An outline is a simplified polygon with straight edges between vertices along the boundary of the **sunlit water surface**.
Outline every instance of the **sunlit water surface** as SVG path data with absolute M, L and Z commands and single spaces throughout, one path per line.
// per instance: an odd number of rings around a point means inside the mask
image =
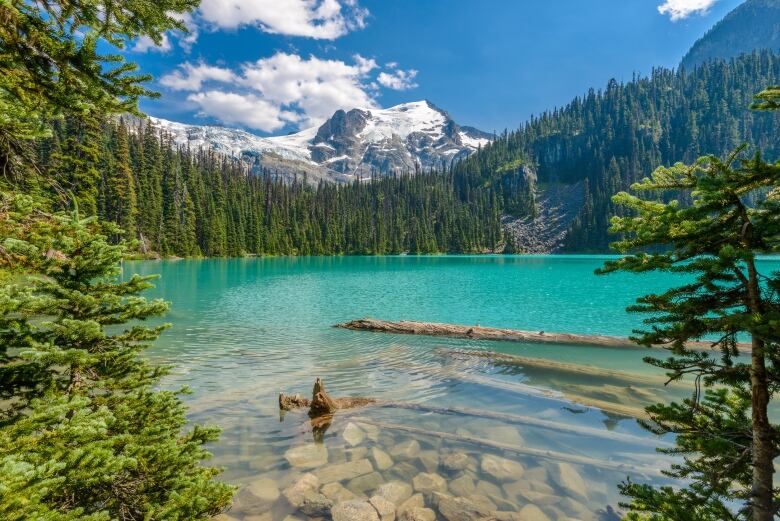
M 309 518 L 282 492 L 309 471 L 317 477 L 316 489 L 330 501 L 372 496 L 385 481 L 401 481 L 422 492 L 426 507 L 436 508 L 436 492 L 466 499 L 485 511 L 520 511 L 526 519 L 612 519 L 619 500 L 616 484 L 627 477 L 660 484 L 656 471 L 669 463 L 652 447 L 672 440 L 654 438 L 621 412 L 635 410 L 654 401 L 687 395 L 686 387 L 664 388 L 658 372 L 642 363 L 646 350 L 475 341 L 379 334 L 334 329 L 333 324 L 357 318 L 405 319 L 537 330 L 627 336 L 642 319 L 623 310 L 636 296 L 668 287 L 675 281 L 668 275 L 614 275 L 598 277 L 592 273 L 608 257 L 586 256 L 412 256 L 398 257 L 292 258 L 126 262 L 123 273 L 162 274 L 150 295 L 174 302 L 167 320 L 174 323 L 149 354 L 157 361 L 176 364 L 165 385 L 187 385 L 194 393 L 186 397 L 193 421 L 223 426 L 221 441 L 212 446 L 214 464 L 226 468 L 221 478 L 244 487 L 228 516 L 249 521 L 277 521 Z M 362 396 L 424 408 L 370 407 L 338 415 L 323 435 L 314 432 L 304 412 L 279 414 L 277 399 L 279 392 L 309 394 L 316 377 L 323 378 L 331 396 Z M 488 350 L 560 363 L 515 364 L 463 353 Z M 464 468 L 448 469 L 441 459 L 456 452 Z M 772 271 L 780 261 L 762 261 L 762 269 Z M 318 519 L 317 505 L 302 509 Z M 571 370 L 584 365 L 584 373 Z

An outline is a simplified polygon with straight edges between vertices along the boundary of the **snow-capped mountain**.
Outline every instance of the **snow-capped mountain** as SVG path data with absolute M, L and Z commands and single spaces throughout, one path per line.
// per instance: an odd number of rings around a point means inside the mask
M 447 165 L 453 161 L 467 156 L 490 141 L 491 135 L 470 127 L 461 127 L 445 112 L 426 100 L 398 105 L 387 109 L 353 109 L 349 111 L 338 110 L 322 125 L 284 136 L 263 138 L 242 130 L 215 126 L 188 125 L 150 117 L 153 124 L 171 135 L 176 143 L 194 148 L 207 148 L 245 160 L 256 172 L 264 168 L 286 177 L 305 174 L 312 183 L 322 179 L 337 181 L 348 181 L 356 178 L 415 171 L 417 167 L 425 169 Z

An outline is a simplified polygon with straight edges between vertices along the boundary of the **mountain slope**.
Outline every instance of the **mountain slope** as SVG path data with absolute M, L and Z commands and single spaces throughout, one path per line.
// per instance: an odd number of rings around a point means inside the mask
M 470 127 L 461 127 L 445 112 L 426 100 L 398 105 L 387 109 L 353 109 L 349 111 L 338 110 L 318 128 L 314 127 L 286 136 L 263 138 L 242 130 L 213 126 L 188 125 L 155 118 L 151 118 L 152 123 L 169 133 L 177 144 L 186 145 L 194 149 L 205 148 L 243 159 L 256 171 L 270 171 L 287 178 L 304 173 L 311 182 L 322 180 L 342 182 L 373 175 L 384 175 L 440 167 L 467 156 L 491 141 L 489 135 Z
M 714 59 L 727 59 L 758 50 L 780 50 L 780 0 L 747 0 L 729 13 L 692 46 L 681 62 L 682 67 L 690 69 Z
M 495 189 L 506 230 L 513 239 L 513 248 L 519 251 L 607 251 L 612 238 L 608 233 L 610 216 L 622 211 L 611 202 L 612 195 L 649 175 L 657 166 L 692 161 L 704 154 L 724 155 L 745 142 L 761 151 L 768 160 L 780 157 L 780 113 L 755 112 L 749 109 L 754 95 L 780 78 L 780 56 L 766 52 L 706 64 L 692 71 L 655 69 L 651 76 L 622 84 L 612 79 L 603 91 L 592 90 L 563 107 L 531 119 L 518 130 L 501 136 L 489 146 L 455 165 L 452 172 L 474 192 L 487 186 Z M 523 165 L 536 173 L 536 179 L 530 182 Z

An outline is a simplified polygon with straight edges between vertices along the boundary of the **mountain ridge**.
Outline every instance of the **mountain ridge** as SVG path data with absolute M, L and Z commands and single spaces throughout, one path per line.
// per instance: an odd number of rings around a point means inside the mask
M 154 117 L 149 118 L 152 124 L 171 135 L 176 144 L 193 148 L 207 148 L 244 161 L 254 172 L 269 171 L 287 179 L 303 175 L 312 182 L 326 181 L 347 182 L 358 179 L 441 167 L 468 156 L 491 141 L 492 135 L 471 127 L 458 125 L 448 113 L 427 100 L 404 103 L 384 109 L 353 108 L 347 111 L 339 109 L 321 125 L 283 136 L 261 137 L 244 130 L 222 126 L 185 124 Z
M 780 51 L 780 0 L 747 0 L 735 8 L 719 21 L 694 43 L 681 61 L 681 66 L 689 70 L 709 61 L 717 59 L 729 59 L 747 53 L 763 50 Z

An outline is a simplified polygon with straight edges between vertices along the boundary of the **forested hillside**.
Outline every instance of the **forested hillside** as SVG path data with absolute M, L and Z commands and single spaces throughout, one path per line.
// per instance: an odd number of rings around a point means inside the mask
M 456 174 L 440 172 L 382 178 L 343 186 L 324 182 L 314 188 L 302 178 L 292 183 L 281 182 L 269 170 L 253 176 L 244 164 L 213 152 L 180 148 L 153 126 L 132 119 L 106 124 L 90 118 L 67 118 L 56 127 L 53 138 L 38 141 L 38 165 L 65 190 L 73 191 L 83 212 L 120 225 L 130 238 L 138 238 L 141 253 L 186 256 L 233 256 L 246 254 L 303 255 L 464 252 L 492 252 L 501 246 L 500 214 L 494 191 L 490 188 L 473 191 L 463 188 Z
M 569 184 L 580 183 L 585 191 L 582 208 L 570 228 L 565 246 L 567 251 L 606 251 L 611 240 L 607 233 L 609 217 L 619 212 L 610 201 L 611 195 L 648 175 L 658 166 L 683 161 L 691 162 L 703 154 L 723 155 L 744 142 L 760 148 L 770 158 L 780 157 L 780 115 L 750 111 L 754 95 L 769 85 L 780 83 L 780 57 L 767 51 L 734 59 L 707 64 L 691 72 L 654 69 L 649 77 L 640 77 L 624 84 L 611 80 L 604 91 L 592 90 L 563 107 L 533 118 L 516 131 L 507 133 L 491 145 L 455 166 L 454 176 L 466 179 L 473 190 L 483 186 L 495 187 L 504 211 L 515 212 L 529 206 L 531 194 L 513 188 L 521 181 L 516 166 L 525 162 L 536 170 L 540 190 L 552 183 Z
M 767 50 L 780 51 L 780 0 L 747 0 L 728 14 L 695 43 L 682 60 L 681 65 L 690 70 L 706 62 L 719 59 L 727 59 L 758 50 Z
M 609 197 L 652 172 L 659 165 L 692 160 L 705 153 L 723 155 L 745 142 L 761 148 L 771 159 L 780 156 L 780 115 L 750 111 L 753 96 L 767 86 L 780 82 L 780 56 L 765 52 L 704 65 L 691 72 L 660 69 L 624 84 L 611 81 L 603 91 L 592 90 L 563 107 L 532 118 L 518 130 L 505 133 L 494 142 L 446 171 L 417 173 L 338 186 L 326 183 L 313 187 L 302 178 L 292 183 L 281 182 L 270 170 L 252 176 L 242 164 L 213 152 L 180 148 L 165 133 L 137 120 L 100 121 L 89 118 L 68 118 L 58 122 L 52 138 L 37 141 L 38 167 L 65 190 L 74 193 L 82 211 L 119 224 L 131 238 L 139 239 L 142 253 L 180 256 L 262 254 L 305 255 L 461 252 L 524 251 L 524 245 L 502 235 L 501 216 L 532 217 L 538 210 L 538 194 L 551 187 L 570 186 L 580 195 L 561 250 L 566 251 L 607 251 L 611 239 L 607 232 L 610 216 L 619 212 Z M 555 217 L 555 209 L 545 209 L 544 218 Z

